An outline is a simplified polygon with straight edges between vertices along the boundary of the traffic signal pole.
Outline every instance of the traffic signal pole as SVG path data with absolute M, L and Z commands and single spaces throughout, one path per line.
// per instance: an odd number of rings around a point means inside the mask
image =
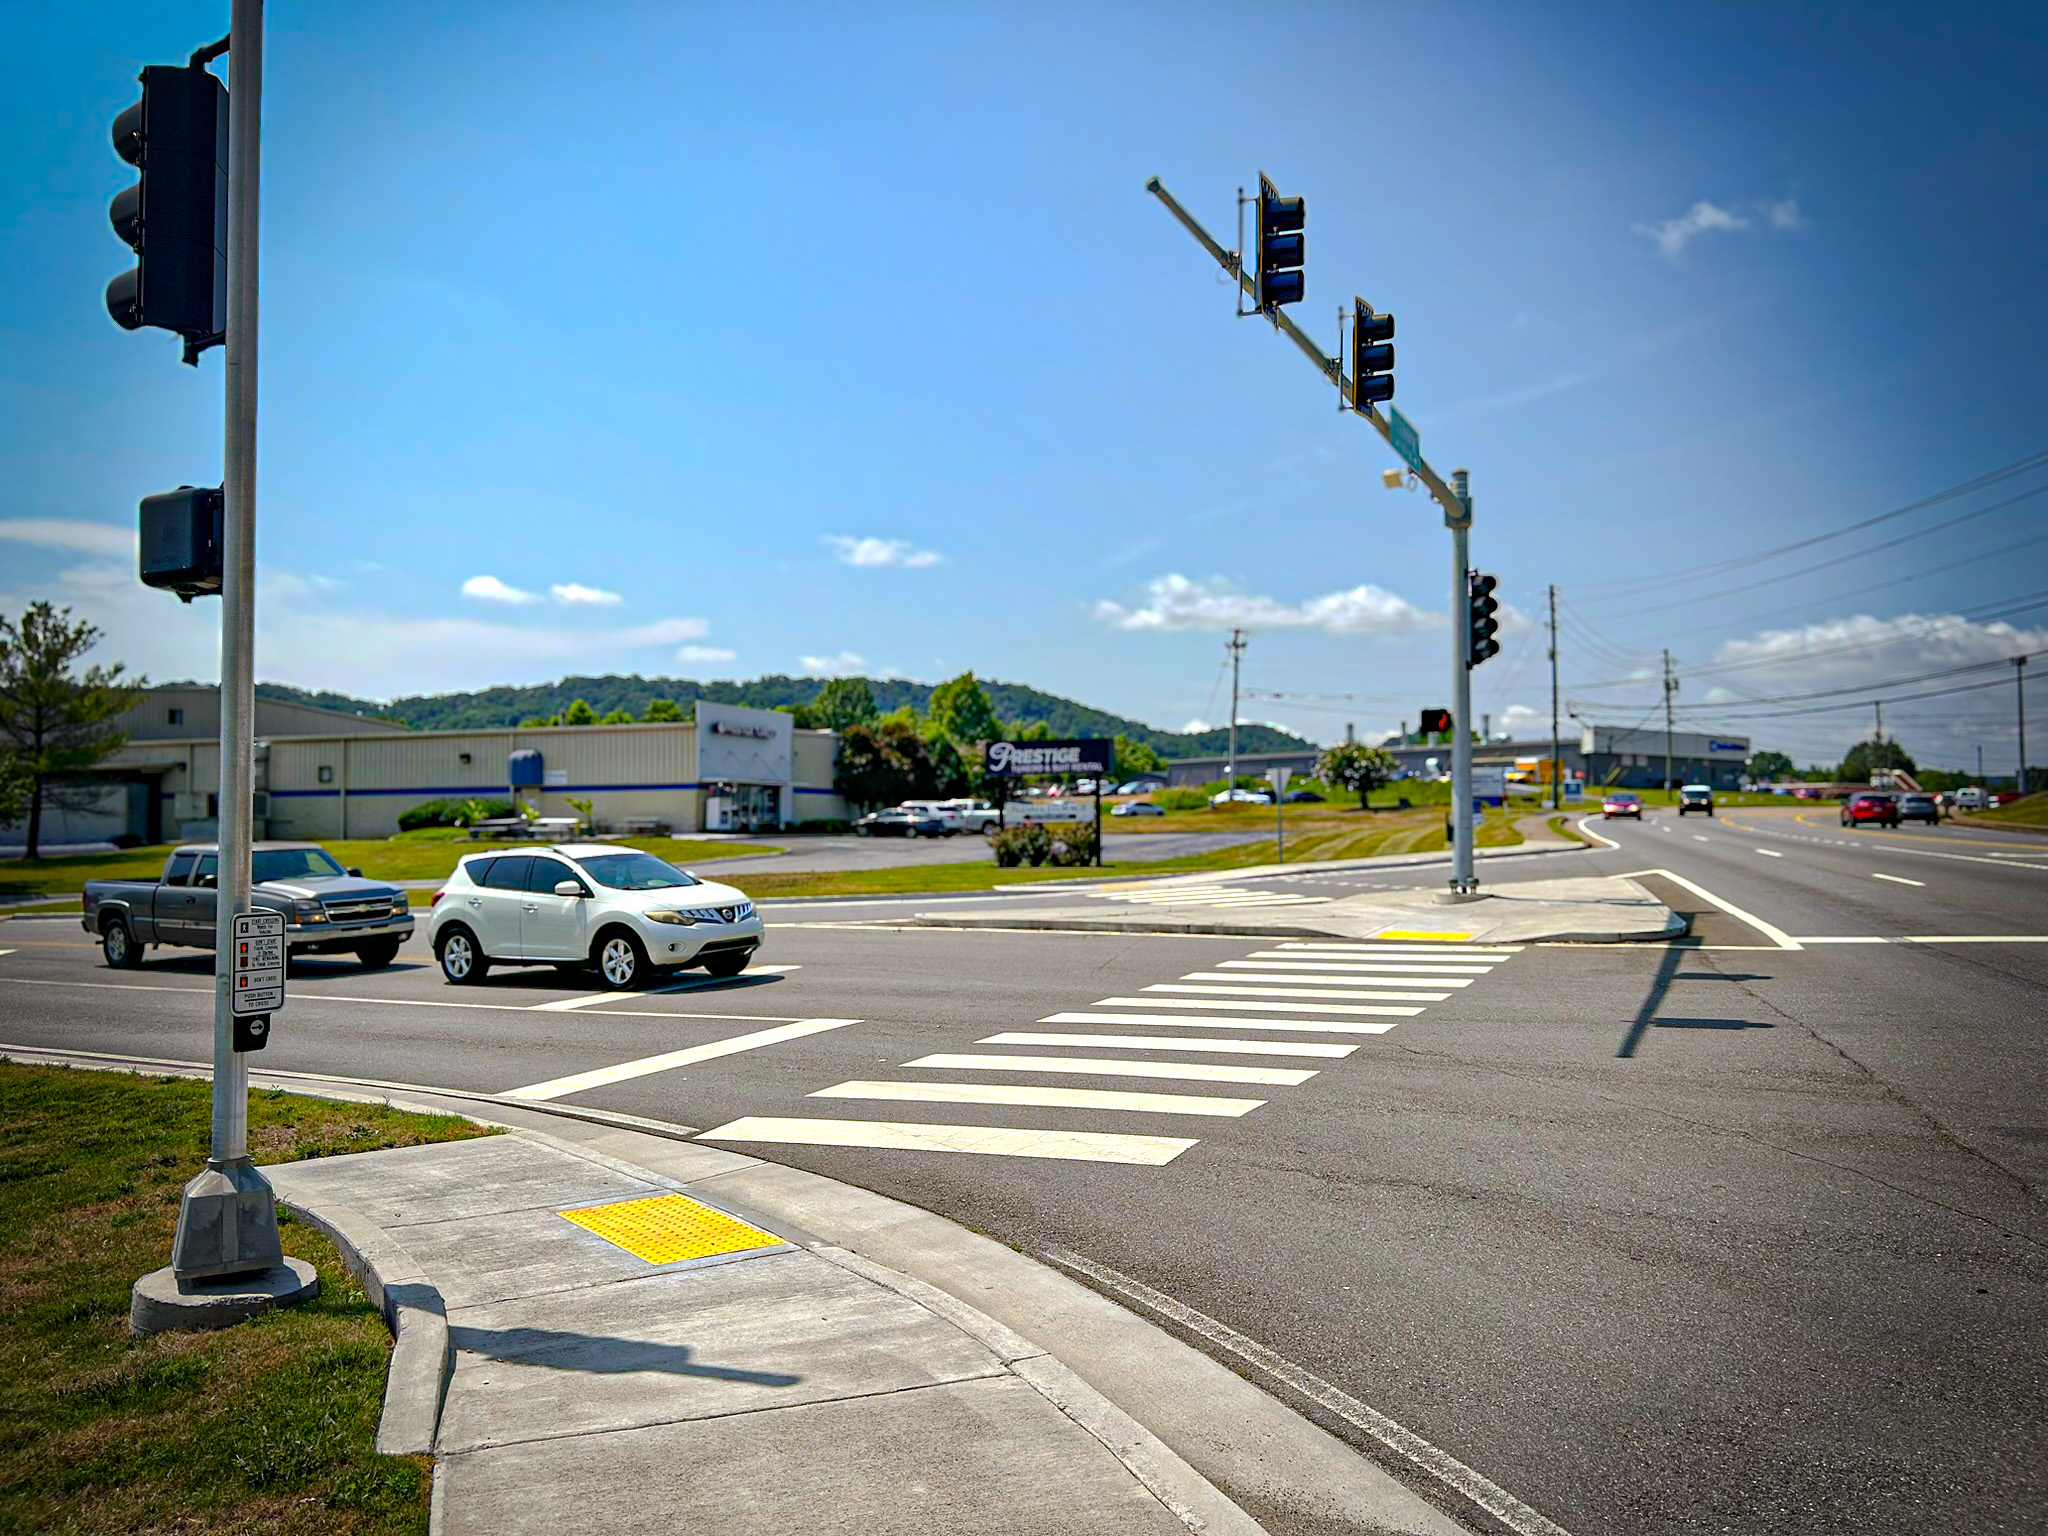
M 225 352 L 224 534 L 220 669 L 218 868 L 211 1144 L 207 1168 L 184 1188 L 171 1266 L 181 1281 L 269 1270 L 283 1264 L 271 1187 L 249 1160 L 247 1145 L 248 1076 L 245 1058 L 233 1048 L 232 990 L 235 980 L 235 917 L 250 913 L 254 769 L 253 622 L 258 323 L 258 213 L 263 0 L 233 0 L 228 48 L 231 68 L 227 318 Z
M 1439 504 L 1452 537 L 1455 574 L 1450 617 L 1453 634 L 1453 874 L 1450 888 L 1454 897 L 1476 893 L 1471 816 L 1470 686 L 1467 583 L 1471 506 L 1464 471 L 1453 472 L 1454 489 L 1418 453 L 1409 470 Z M 1388 418 L 1367 401 L 1356 401 L 1355 381 L 1347 379 L 1340 359 L 1330 357 L 1289 317 L 1277 308 L 1265 312 L 1277 330 L 1289 338 L 1392 448 L 1392 431 Z M 1154 176 L 1145 186 L 1257 305 L 1260 299 L 1256 274 L 1247 272 L 1241 256 L 1222 247 Z

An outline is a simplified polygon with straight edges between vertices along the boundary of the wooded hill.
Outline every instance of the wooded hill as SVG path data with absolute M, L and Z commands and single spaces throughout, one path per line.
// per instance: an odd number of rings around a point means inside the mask
M 328 691 L 306 691 L 279 684 L 258 683 L 262 696 L 399 722 L 418 730 L 504 728 L 530 718 L 555 716 L 580 697 L 600 716 L 622 709 L 639 719 L 655 699 L 674 699 L 687 715 L 696 699 L 768 709 L 812 703 L 824 680 L 776 675 L 740 682 L 607 675 L 567 677 L 554 683 L 395 699 L 384 705 Z M 983 680 L 982 685 L 1000 719 L 1017 724 L 1044 723 L 1057 738 L 1126 736 L 1172 758 L 1221 754 L 1227 750 L 1227 729 L 1190 734 L 1162 730 L 1020 684 Z M 866 679 L 876 704 L 885 713 L 909 704 L 922 714 L 928 710 L 931 685 L 898 679 Z M 1297 750 L 1313 743 L 1270 726 L 1239 724 L 1237 749 L 1242 753 Z

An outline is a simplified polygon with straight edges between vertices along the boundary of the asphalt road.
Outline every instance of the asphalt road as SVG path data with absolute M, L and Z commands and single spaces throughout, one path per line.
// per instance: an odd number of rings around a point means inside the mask
M 1593 871 L 1634 874 L 1698 918 L 1693 937 L 1673 947 L 1540 946 L 1505 955 L 1368 955 L 1250 939 L 916 929 L 893 924 L 935 898 L 778 904 L 761 962 L 793 970 L 629 998 L 598 997 L 551 971 L 500 972 L 483 988 L 444 987 L 417 942 L 392 972 L 304 964 L 264 1066 L 491 1091 L 520 1088 L 735 1136 L 728 1144 L 907 1199 L 1031 1251 L 1077 1252 L 1225 1322 L 1423 1435 L 1573 1533 L 2048 1531 L 2048 1125 L 2047 946 L 2048 850 L 1962 829 L 1847 833 L 1805 811 L 1592 825 L 1617 848 L 1487 862 L 1489 882 Z M 203 1060 L 211 1033 L 205 959 L 157 959 L 140 972 L 110 973 L 68 924 L 20 920 L 0 926 L 0 1040 Z M 625 1064 L 788 1023 L 820 1020 L 813 1033 L 659 1071 Z M 948 1151 L 815 1144 L 897 1125 Z M 1303 877 L 1434 885 L 1441 866 Z M 827 1122 L 807 1143 L 752 1139 L 764 1120 Z M 1231 1076 L 1135 1076 L 1077 1069 L 1122 1061 L 1157 1070 L 1221 1067 Z M 1029 1131 L 1071 1133 L 1066 1147 L 1155 1161 L 1072 1161 Z M 1043 1102 L 1074 1090 L 1185 1098 Z M 960 901 L 1072 904 L 1074 892 Z M 989 1069 L 992 1055 L 1065 1058 Z

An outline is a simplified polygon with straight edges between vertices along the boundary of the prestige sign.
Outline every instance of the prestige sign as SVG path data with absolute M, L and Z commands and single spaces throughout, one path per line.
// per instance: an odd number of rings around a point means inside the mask
M 1113 771 L 1114 741 L 1081 739 L 1075 740 L 997 741 L 988 743 L 985 750 L 985 773 L 999 777 L 1047 775 L 1108 775 Z

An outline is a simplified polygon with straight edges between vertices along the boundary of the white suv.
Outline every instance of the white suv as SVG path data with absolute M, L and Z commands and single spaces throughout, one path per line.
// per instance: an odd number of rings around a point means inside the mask
M 732 977 L 743 971 L 762 939 L 762 922 L 753 904 L 732 887 L 705 882 L 652 855 L 630 847 L 573 844 L 466 856 L 434 900 L 427 933 L 447 982 L 460 985 L 481 982 L 493 964 L 552 964 L 563 970 L 595 969 L 606 988 L 622 990 L 650 984 L 663 969 L 701 966 L 714 977 Z

